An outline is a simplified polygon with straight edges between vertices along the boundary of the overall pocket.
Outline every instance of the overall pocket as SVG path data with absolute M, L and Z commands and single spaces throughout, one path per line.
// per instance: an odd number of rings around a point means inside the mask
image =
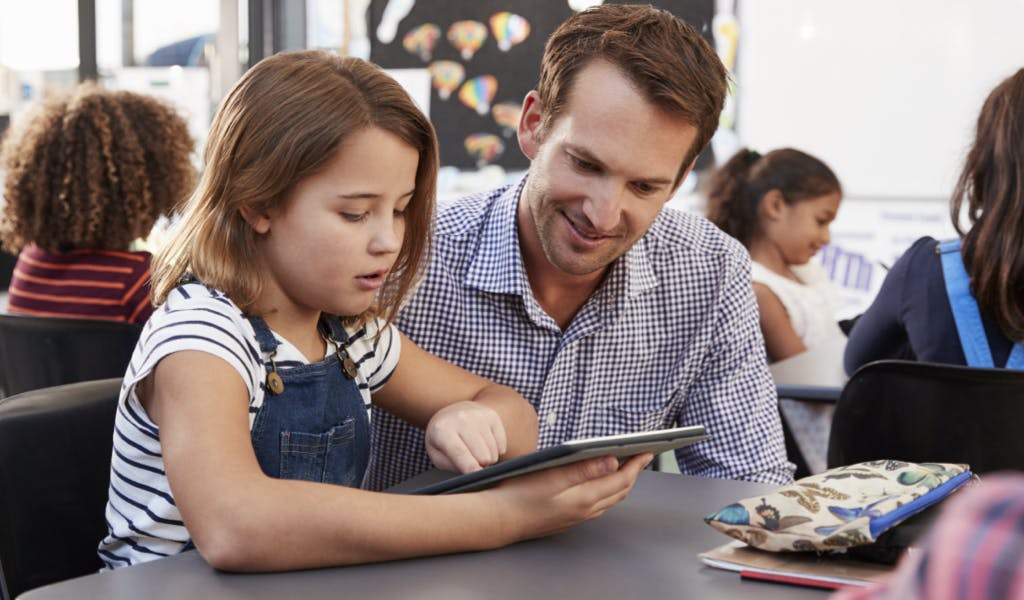
M 355 419 L 349 418 L 340 424 L 322 433 L 315 433 L 284 431 L 280 432 L 280 478 L 310 481 L 352 486 L 359 483 L 363 473 L 356 473 L 360 464 L 366 462 L 359 458 L 369 450 L 365 448 L 357 448 L 353 442 L 355 435 Z

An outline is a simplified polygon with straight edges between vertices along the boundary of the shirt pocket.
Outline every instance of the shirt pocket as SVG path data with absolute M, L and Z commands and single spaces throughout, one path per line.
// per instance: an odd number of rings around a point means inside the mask
M 302 480 L 352 486 L 359 483 L 355 480 L 363 474 L 355 472 L 360 462 L 359 455 L 367 453 L 369 449 L 355 447 L 355 419 L 349 418 L 340 424 L 320 433 L 285 431 L 280 432 L 280 478 Z
M 641 404 L 608 406 L 605 411 L 606 421 L 609 427 L 609 433 L 631 433 L 658 430 L 673 426 L 671 412 L 672 404 L 646 403 Z

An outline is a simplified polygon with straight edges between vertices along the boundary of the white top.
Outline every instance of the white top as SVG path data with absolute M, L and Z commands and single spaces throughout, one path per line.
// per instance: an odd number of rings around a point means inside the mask
M 175 289 L 146 324 L 134 352 L 123 382 L 115 422 L 110 488 L 106 514 L 108 534 L 99 547 L 100 558 L 111 568 L 148 561 L 184 551 L 190 539 L 172 497 L 164 469 L 158 428 L 139 403 L 134 386 L 152 371 L 161 359 L 173 353 L 188 350 L 203 351 L 223 359 L 235 368 L 249 391 L 249 428 L 263 402 L 267 361 L 260 351 L 252 325 L 237 306 L 222 293 L 196 282 Z M 346 330 L 349 335 L 348 353 L 358 366 L 357 384 L 367 405 L 372 392 L 383 386 L 393 372 L 400 356 L 400 339 L 395 328 L 373 319 L 358 331 Z M 275 333 L 280 342 L 275 359 L 277 369 L 282 370 L 309 363 L 300 351 Z M 333 352 L 333 346 L 328 345 L 327 353 Z
M 751 281 L 767 286 L 779 299 L 788 313 L 792 327 L 808 349 L 812 348 L 831 338 L 842 335 L 835 316 L 842 305 L 836 289 L 819 264 L 811 262 L 804 265 L 790 267 L 791 271 L 800 279 L 802 284 L 776 273 L 756 261 L 752 261 Z

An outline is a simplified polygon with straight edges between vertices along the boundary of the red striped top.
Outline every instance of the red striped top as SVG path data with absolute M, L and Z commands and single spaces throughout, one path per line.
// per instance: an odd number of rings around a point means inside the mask
M 151 255 L 147 252 L 127 252 L 103 250 L 74 250 L 66 252 L 50 252 L 29 244 L 21 251 L 10 282 L 8 312 L 50 316 L 102 319 L 131 322 L 146 322 L 153 310 L 149 297 L 149 288 Z

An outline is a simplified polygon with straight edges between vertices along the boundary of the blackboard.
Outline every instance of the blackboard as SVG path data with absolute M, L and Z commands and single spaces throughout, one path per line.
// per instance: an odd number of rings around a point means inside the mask
M 527 93 L 536 86 L 543 47 L 549 35 L 573 12 L 567 2 L 550 0 L 421 0 L 412 4 L 411 10 L 399 21 L 392 40 L 384 44 L 377 34 L 389 0 L 372 0 L 367 14 L 371 61 L 385 68 L 425 68 L 436 61 L 454 61 L 464 68 L 464 82 L 482 76 L 492 75 L 498 86 L 491 105 L 507 104 L 518 107 Z M 510 170 L 526 169 L 529 163 L 518 147 L 513 127 L 498 125 L 492 109 L 482 113 L 458 99 L 461 86 L 443 100 L 437 88 L 432 88 L 429 115 L 439 137 L 442 165 L 472 169 L 487 164 L 498 164 Z M 661 0 L 647 3 L 669 10 L 700 30 L 711 44 L 710 24 L 714 9 L 714 0 Z M 446 37 L 451 24 L 461 21 L 476 21 L 486 27 L 486 40 L 468 60 Z M 503 11 L 517 15 L 529 22 L 529 35 L 506 51 L 499 48 L 497 35 L 490 22 L 492 16 Z M 406 35 L 427 23 L 435 24 L 439 34 L 428 56 L 408 51 L 402 44 Z M 489 160 L 466 150 L 465 139 L 473 134 L 492 135 L 505 148 Z M 480 94 L 466 93 L 472 102 Z M 500 35 L 505 35 L 509 28 L 499 28 Z

